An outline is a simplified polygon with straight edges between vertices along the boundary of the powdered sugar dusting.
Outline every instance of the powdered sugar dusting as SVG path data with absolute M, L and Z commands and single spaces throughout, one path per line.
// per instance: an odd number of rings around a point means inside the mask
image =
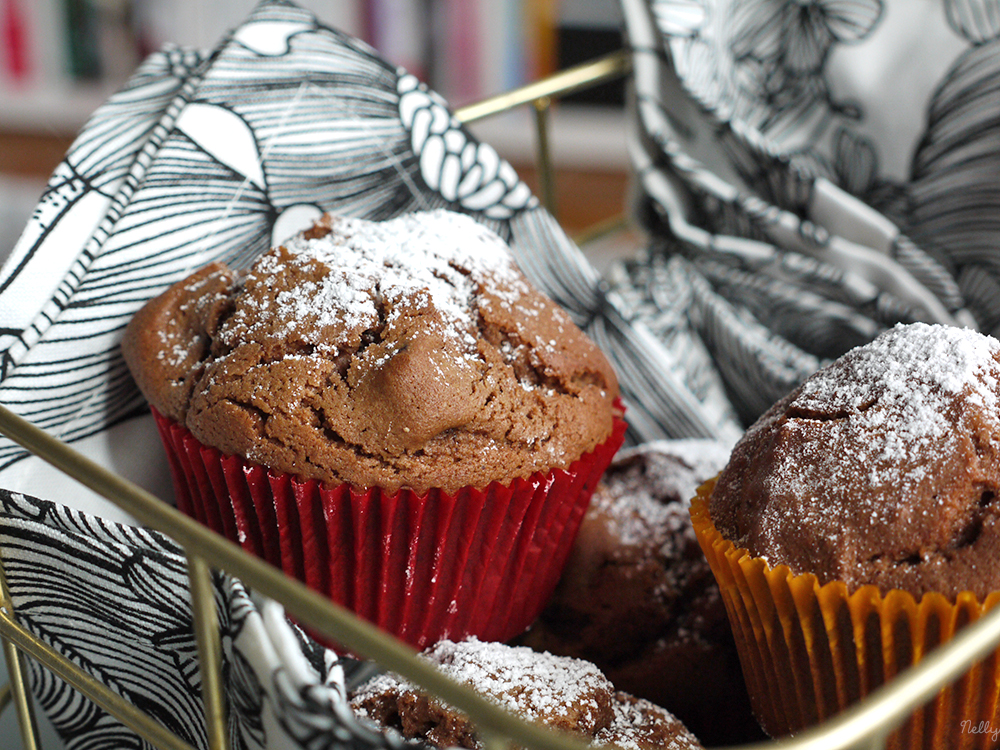
M 580 660 L 536 652 L 527 647 L 512 647 L 471 638 L 459 642 L 445 640 L 438 643 L 422 655 L 436 664 L 447 676 L 487 697 L 506 709 L 530 721 L 538 721 L 547 716 L 564 715 L 567 706 L 597 692 L 609 693 L 613 688 L 601 671 L 593 664 Z M 599 707 L 595 702 L 589 709 L 596 715 L 590 721 L 595 721 Z M 376 683 L 365 690 L 376 690 L 380 686 Z M 376 679 L 397 679 L 384 676 Z
M 675 456 L 690 469 L 691 478 L 699 484 L 717 474 L 725 465 L 729 457 L 732 446 L 719 440 L 690 438 L 684 439 L 657 440 L 644 445 L 646 449 Z M 689 498 L 693 496 L 695 487 L 688 484 L 683 486 L 681 491 Z M 619 453 L 622 458 L 629 456 L 629 451 L 641 451 L 644 446 L 637 446 Z
M 506 303 L 512 304 L 526 288 L 504 240 L 466 215 L 441 210 L 406 214 L 383 223 L 351 218 L 335 218 L 330 232 L 323 237 L 296 236 L 284 244 L 291 256 L 264 255 L 254 272 L 264 277 L 282 272 L 282 262 L 303 266 L 320 262 L 330 270 L 323 276 L 277 294 L 275 315 L 287 320 L 291 329 L 306 321 L 315 326 L 339 325 L 364 329 L 379 324 L 380 301 L 396 312 L 404 300 L 409 307 L 426 306 L 439 310 L 442 320 L 453 324 L 442 328 L 442 333 L 463 336 L 468 344 L 475 343 L 471 330 L 476 315 L 471 303 L 480 285 L 488 281 Z
M 871 465 L 870 483 L 876 485 L 895 480 L 899 468 L 910 456 L 930 450 L 947 437 L 952 428 L 951 404 L 964 399 L 966 407 L 991 415 L 998 415 L 997 353 L 1000 349 L 1000 341 L 968 329 L 922 324 L 899 325 L 867 345 L 850 352 L 838 363 L 821 371 L 806 381 L 794 405 L 798 409 L 828 409 L 831 403 L 845 415 L 865 415 L 865 424 L 883 438 L 855 447 L 865 455 L 857 457 Z M 925 466 L 918 463 L 909 467 L 914 479 L 920 479 Z
M 689 515 L 689 502 L 699 485 L 716 475 L 724 466 L 730 452 L 723 444 L 712 440 L 688 439 L 654 441 L 620 451 L 592 499 L 591 512 L 601 512 L 612 523 L 615 535 L 623 544 L 639 546 L 664 536 L 665 530 L 671 540 L 678 532 L 693 537 Z
M 473 636 L 459 642 L 443 640 L 421 654 L 450 678 L 466 686 L 524 720 L 572 730 L 591 737 L 595 745 L 615 745 L 628 750 L 693 750 L 702 746 L 679 721 L 665 710 L 647 701 L 618 693 L 598 667 L 587 661 L 533 650 L 527 647 L 480 641 Z M 367 715 L 363 707 L 370 697 L 416 691 L 415 687 L 396 675 L 384 674 L 371 679 L 352 696 L 352 705 L 363 715 Z M 447 731 L 455 728 L 449 719 Z
M 185 340 L 179 341 L 164 329 L 158 333 L 162 346 L 156 355 L 158 359 L 165 361 L 170 367 L 179 367 L 191 356 L 191 352 L 197 350 L 198 340 L 197 335 L 191 335 Z
M 598 733 L 595 739 L 596 744 L 613 746 L 622 750 L 649 750 L 653 747 L 657 750 L 700 750 L 702 747 L 699 741 L 678 722 L 674 722 L 663 709 L 644 699 L 637 699 L 633 701 L 620 701 L 615 704 L 613 723 L 608 729 Z M 673 722 L 675 731 L 672 736 L 666 736 L 661 732 L 657 731 L 658 725 L 665 721 Z
M 901 412 L 896 419 L 898 428 L 917 438 L 924 434 L 937 436 L 944 432 L 939 410 L 943 399 L 957 396 L 967 389 L 970 401 L 980 408 L 991 408 L 997 403 L 996 381 L 992 373 L 1000 342 L 972 330 L 940 325 L 914 324 L 909 326 L 898 325 L 869 344 L 851 352 L 841 367 L 830 367 L 818 372 L 805 383 L 798 402 L 804 405 L 813 399 L 821 402 L 842 401 L 853 408 L 861 409 L 874 397 L 891 400 L 900 407 Z
M 740 528 L 730 538 L 776 565 L 786 563 L 796 570 L 814 571 L 826 580 L 860 575 L 861 565 L 876 565 L 884 554 L 894 559 L 923 559 L 931 550 L 955 545 L 972 512 L 964 503 L 978 503 L 982 456 L 996 452 L 1000 431 L 1000 341 L 968 329 L 920 323 L 893 327 L 866 345 L 854 349 L 806 380 L 799 389 L 756 423 L 733 452 L 733 460 L 720 479 L 724 497 L 751 496 L 755 512 L 737 512 L 716 497 L 712 512 Z
M 649 493 L 639 491 L 625 494 L 615 497 L 608 493 L 594 493 L 594 509 L 605 513 L 613 520 L 615 534 L 623 545 L 640 546 L 662 535 L 665 531 L 671 534 L 690 533 L 687 504 L 664 502 Z

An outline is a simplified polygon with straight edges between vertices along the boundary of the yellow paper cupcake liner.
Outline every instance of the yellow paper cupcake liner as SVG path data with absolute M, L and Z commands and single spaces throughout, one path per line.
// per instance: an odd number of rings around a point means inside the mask
M 919 599 L 899 589 L 882 595 L 875 586 L 865 586 L 853 592 L 838 580 L 821 586 L 815 574 L 795 574 L 785 565 L 774 567 L 724 538 L 712 522 L 707 502 L 715 483 L 714 479 L 701 487 L 691 505 L 692 524 L 720 588 L 732 627 L 753 709 L 764 730 L 774 738 L 788 735 L 833 716 L 914 663 L 1000 601 L 1000 592 L 993 592 L 981 603 L 972 592 L 962 592 L 954 601 L 932 592 Z M 914 714 L 889 740 L 887 747 L 911 750 L 919 748 L 994 748 L 1000 746 L 1000 649 Z

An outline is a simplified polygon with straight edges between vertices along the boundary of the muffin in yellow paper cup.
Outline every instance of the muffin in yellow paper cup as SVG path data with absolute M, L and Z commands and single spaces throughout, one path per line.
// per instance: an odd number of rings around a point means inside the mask
M 199 270 L 147 303 L 131 320 L 122 341 L 123 354 L 153 413 L 170 463 L 178 508 L 386 630 L 420 649 L 444 637 L 507 640 L 530 625 L 555 587 L 592 492 L 623 439 L 625 428 L 615 375 L 608 360 L 558 306 L 527 282 L 502 238 L 467 215 L 435 209 L 378 222 L 326 215 L 314 226 L 264 254 L 245 272 L 218 263 Z
M 830 718 L 904 670 L 1000 600 L 1000 341 L 966 329 L 915 324 L 896 327 L 817 372 L 760 418 L 737 444 L 723 473 L 700 488 L 690 507 L 694 529 L 722 591 L 754 710 L 765 731 L 777 738 Z M 889 737 L 889 748 L 993 748 L 1000 738 L 1000 656 L 996 652 L 939 694 Z

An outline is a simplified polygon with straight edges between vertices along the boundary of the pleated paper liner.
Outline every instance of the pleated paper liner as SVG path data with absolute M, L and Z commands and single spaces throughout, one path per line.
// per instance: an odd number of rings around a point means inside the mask
M 724 538 L 711 520 L 707 504 L 715 480 L 702 485 L 690 507 L 694 529 L 719 585 L 735 637 L 754 712 L 766 732 L 773 737 L 786 736 L 831 717 L 921 659 L 929 651 L 1000 601 L 1000 592 L 991 593 L 982 603 L 970 592 L 962 592 L 953 603 L 941 594 L 930 593 L 917 601 L 913 595 L 896 589 L 883 596 L 875 586 L 865 586 L 850 594 L 845 584 L 835 581 L 821 586 L 813 574 L 794 575 L 786 566 L 772 567 Z M 1000 650 L 945 689 L 889 737 L 887 749 L 995 748 L 1000 744 Z
M 482 640 L 505 641 L 523 632 L 539 614 L 558 581 L 592 493 L 623 440 L 626 423 L 617 418 L 610 438 L 567 468 L 538 473 L 507 485 L 495 482 L 483 488 L 466 487 L 453 494 L 433 489 L 422 496 L 406 488 L 393 493 L 344 485 L 334 486 L 275 472 L 201 444 L 189 430 L 153 411 L 170 462 L 178 508 L 375 624 L 420 649 L 443 638 L 457 639 L 474 635 Z

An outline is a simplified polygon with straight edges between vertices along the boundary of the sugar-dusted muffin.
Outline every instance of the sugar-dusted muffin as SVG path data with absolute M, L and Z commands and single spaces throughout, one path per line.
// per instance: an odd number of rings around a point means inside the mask
M 822 583 L 840 579 L 852 590 L 866 584 L 876 585 L 883 594 L 896 587 L 918 596 L 933 591 L 952 599 L 967 589 L 982 598 L 1000 586 L 1000 342 L 971 330 L 940 326 L 915 325 L 893 329 L 868 346 L 857 348 L 815 375 L 770 410 L 745 436 L 715 487 L 710 504 L 713 522 L 724 536 L 775 566 L 786 564 L 795 572 L 813 572 Z
M 521 718 L 567 732 L 596 745 L 611 745 L 632 750 L 694 750 L 703 747 L 675 716 L 657 705 L 616 690 L 599 669 L 586 661 L 534 651 L 528 648 L 468 639 L 459 642 L 441 641 L 421 655 L 435 664 L 448 676 Z M 460 747 L 479 750 L 483 745 L 468 717 L 391 673 L 370 679 L 351 696 L 351 705 L 360 716 L 370 719 L 381 727 L 394 729 L 407 738 L 423 740 L 439 748 Z
M 727 603 L 754 705 L 768 733 L 779 736 L 818 721 L 863 696 L 1000 600 L 1000 341 L 970 330 L 938 325 L 899 325 L 819 371 L 774 406 L 744 435 L 717 481 L 704 487 L 692 506 L 694 524 Z M 963 722 L 1000 725 L 997 660 L 992 660 L 940 695 L 892 737 L 892 748 L 986 747 L 990 738 L 962 731 Z
M 699 485 L 714 476 L 724 467 L 730 452 L 723 444 L 709 440 L 660 440 L 621 450 L 606 472 L 593 497 L 556 590 L 538 619 L 519 642 L 539 650 L 585 659 L 597 665 L 616 688 L 670 709 L 706 745 L 735 745 L 761 739 L 760 729 L 752 716 L 736 649 L 717 584 L 693 531 L 688 505 Z
M 125 360 L 153 409 L 170 458 L 179 507 L 416 646 L 447 636 L 511 637 L 526 628 L 553 587 L 594 486 L 621 442 L 623 430 L 616 377 L 606 358 L 557 305 L 527 283 L 501 237 L 464 215 L 438 209 L 380 222 L 325 216 L 313 227 L 263 255 L 245 273 L 214 263 L 173 286 L 141 309 L 127 327 L 122 344 Z
M 446 490 L 504 482 L 570 464 L 611 436 L 618 387 L 608 360 L 559 307 L 526 282 L 501 238 L 465 215 L 435 210 L 378 222 L 325 216 L 311 229 L 267 253 L 244 275 L 218 264 L 203 269 L 146 305 L 129 324 L 122 346 L 127 362 L 147 400 L 163 415 L 184 426 L 203 443 L 279 471 L 332 484 Z

